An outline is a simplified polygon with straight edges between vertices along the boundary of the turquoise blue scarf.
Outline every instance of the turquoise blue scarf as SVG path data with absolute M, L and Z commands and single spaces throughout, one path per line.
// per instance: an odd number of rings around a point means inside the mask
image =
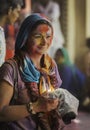
M 34 82 L 38 83 L 39 81 L 40 76 L 40 72 L 36 69 L 32 61 L 26 56 L 24 60 L 24 68 L 20 67 L 21 75 L 22 78 L 24 82 Z

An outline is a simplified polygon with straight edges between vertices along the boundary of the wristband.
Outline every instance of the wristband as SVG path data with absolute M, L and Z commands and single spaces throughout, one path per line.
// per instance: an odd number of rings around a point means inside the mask
M 31 114 L 36 114 L 36 113 L 33 109 L 32 102 L 30 102 L 25 106 L 27 107 L 27 111 Z

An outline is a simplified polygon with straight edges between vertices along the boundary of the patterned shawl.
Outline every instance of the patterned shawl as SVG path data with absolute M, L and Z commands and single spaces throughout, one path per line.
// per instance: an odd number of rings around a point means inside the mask
M 57 80 L 55 73 L 55 65 L 53 60 L 46 54 L 47 55 L 43 55 L 42 59 L 41 68 L 39 69 L 36 68 L 31 60 L 26 56 L 24 60 L 24 65 L 23 69 L 21 66 L 20 68 L 21 76 L 23 80 L 27 85 L 28 86 L 29 84 L 29 88 L 31 86 L 33 87 L 31 83 L 35 83 L 33 84 L 35 89 L 35 84 L 36 86 L 36 90 L 38 89 L 37 87 L 39 87 L 39 93 L 41 94 L 45 92 L 52 91 L 54 90 L 54 88 L 58 87 L 56 86 Z M 37 85 L 38 83 L 38 86 Z

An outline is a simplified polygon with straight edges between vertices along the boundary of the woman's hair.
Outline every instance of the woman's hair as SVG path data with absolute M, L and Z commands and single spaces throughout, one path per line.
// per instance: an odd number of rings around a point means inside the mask
M 0 0 L 0 16 L 2 16 L 8 14 L 9 9 L 11 8 L 14 9 L 18 7 L 16 6 L 20 5 L 22 8 L 23 4 L 23 1 L 21 0 Z

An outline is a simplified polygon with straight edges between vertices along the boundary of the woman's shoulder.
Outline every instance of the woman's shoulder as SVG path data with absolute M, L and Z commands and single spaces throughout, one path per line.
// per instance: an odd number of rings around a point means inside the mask
M 14 61 L 10 59 L 10 60 L 5 61 L 0 68 L 0 80 L 4 80 L 8 82 L 12 85 L 14 84 L 14 79 L 16 71 L 16 67 Z

